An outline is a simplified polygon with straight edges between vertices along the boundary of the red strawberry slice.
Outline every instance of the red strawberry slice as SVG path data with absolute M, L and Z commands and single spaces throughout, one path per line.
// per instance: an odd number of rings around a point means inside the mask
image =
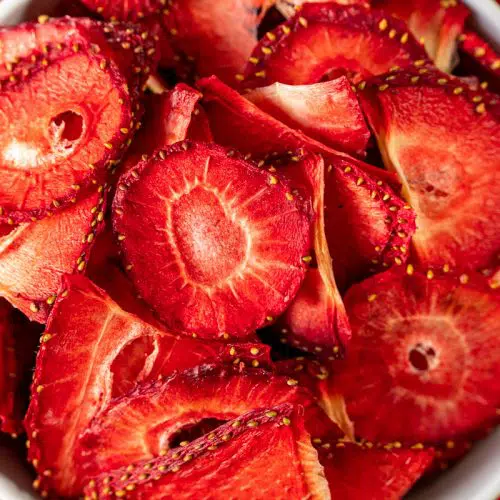
M 410 241 L 415 229 L 415 212 L 388 185 L 379 181 L 349 162 L 337 157 L 328 167 L 325 179 L 325 229 L 329 247 L 332 256 L 334 273 L 340 290 L 345 291 L 349 285 L 385 268 L 395 265 L 402 265 L 408 258 Z
M 0 432 L 17 433 L 19 425 L 16 421 L 16 396 L 18 373 L 18 368 L 15 353 L 13 333 L 12 312 L 10 305 L 5 301 L 0 298 Z
M 468 31 L 460 36 L 459 41 L 459 46 L 461 66 L 473 74 L 478 76 L 487 83 L 488 88 L 496 92 L 500 92 L 500 55 L 484 40 L 475 32 Z
M 0 219 L 11 223 L 40 218 L 63 205 L 67 205 L 92 182 L 103 177 L 106 166 L 120 158 L 132 137 L 138 96 L 147 71 L 149 57 L 134 51 L 145 43 L 134 29 L 119 25 L 105 25 L 89 20 L 73 20 L 65 18 L 42 24 L 30 23 L 0 30 L 0 61 L 4 63 L 0 76 L 3 81 L 0 93 L 0 127 L 3 131 L 0 141 Z M 38 95 L 39 105 L 33 107 L 33 94 Z
M 361 154 L 365 152 L 370 135 L 357 99 L 347 78 L 343 76 L 331 81 L 309 85 L 288 85 L 277 83 L 266 87 L 258 88 L 245 94 L 245 98 L 252 102 L 267 113 L 293 128 L 301 130 L 309 136 L 331 147 L 355 154 Z
M 203 0 L 173 0 L 164 11 L 165 15 L 163 20 L 171 37 L 171 42 L 174 50 L 194 61 L 198 74 L 204 76 L 215 74 L 228 83 L 233 84 L 237 83 L 235 76 L 242 68 L 257 42 L 257 30 L 259 19 L 259 10 L 266 2 L 262 0 L 227 0 L 215 2 L 207 2 Z
M 94 11 L 106 19 L 129 21 L 137 21 L 157 13 L 166 7 L 166 0 L 79 0 L 91 10 Z
M 214 142 L 213 136 L 210 127 L 210 125 L 207 114 L 201 106 L 202 105 L 196 105 L 191 118 L 191 122 L 189 125 L 187 133 L 187 138 L 194 141 L 203 142 Z
M 418 479 L 423 475 L 432 462 L 434 454 L 431 449 L 416 450 L 397 448 L 388 450 L 376 448 L 360 443 L 349 443 L 342 441 L 324 440 L 314 445 L 318 451 L 319 459 L 324 468 L 332 497 L 350 500 L 362 500 L 367 498 L 375 500 L 398 500 L 404 496 Z
M 398 173 L 403 184 L 403 194 L 417 214 L 418 227 L 413 242 L 418 258 L 426 265 L 473 269 L 486 267 L 493 262 L 500 246 L 500 233 L 498 225 L 500 210 L 494 200 L 500 197 L 500 180 L 496 174 L 500 165 L 500 107 L 493 96 L 481 90 L 472 91 L 457 79 L 450 79 L 440 72 L 428 71 L 424 74 L 409 72 L 373 79 L 361 94 L 362 104 L 381 148 L 386 166 Z
M 309 0 L 277 0 L 274 2 L 277 10 L 287 19 L 294 16 L 297 10 L 300 10 L 303 4 L 307 3 Z M 341 5 L 361 5 L 369 7 L 371 0 L 315 0 L 315 3 L 335 3 Z
M 191 370 L 176 374 L 166 380 L 155 381 L 137 386 L 135 390 L 113 402 L 105 411 L 95 418 L 82 439 L 81 457 L 78 461 L 81 466 L 79 474 L 90 477 L 142 460 L 165 454 L 171 449 L 186 444 L 182 436 L 196 437 L 196 429 L 210 431 L 206 426 L 217 426 L 253 409 L 266 408 L 288 401 L 307 406 L 314 405 L 307 392 L 297 386 L 297 380 L 287 377 L 276 377 L 261 369 L 248 369 L 244 371 L 234 368 L 223 368 L 213 365 L 204 365 Z M 205 429 L 200 428 L 205 423 Z
M 243 88 L 254 88 L 277 82 L 295 85 L 309 84 L 333 79 L 342 75 L 348 76 L 350 80 L 357 82 L 371 76 L 385 73 L 395 66 L 404 67 L 417 63 L 423 65 L 427 63 L 427 57 L 425 51 L 408 31 L 405 24 L 382 11 L 369 9 L 360 5 L 343 6 L 333 3 L 306 3 L 296 15 L 263 37 L 252 53 L 246 66 L 241 84 Z
M 25 424 L 30 441 L 29 456 L 40 475 L 40 491 L 52 491 L 62 496 L 70 496 L 79 494 L 78 479 L 75 472 L 75 454 L 80 435 L 99 411 L 106 407 L 112 397 L 121 396 L 121 390 L 129 388 L 125 382 L 133 379 L 138 382 L 157 379 L 159 375 L 169 376 L 173 371 L 186 369 L 208 362 L 223 362 L 232 363 L 237 360 L 247 363 L 258 361 L 262 366 L 266 366 L 268 351 L 265 346 L 250 344 L 233 345 L 199 340 L 185 336 L 177 336 L 156 327 L 123 310 L 102 291 L 81 275 L 66 277 L 66 289 L 57 300 L 49 318 L 38 356 L 32 391 L 32 397 Z
M 96 235 L 100 232 L 105 211 L 105 189 L 101 187 L 74 205 L 40 221 L 21 223 L 4 236 L 0 237 L 0 294 L 34 321 L 45 323 L 50 309 L 55 300 L 65 273 L 80 273 L 85 271 Z
M 407 273 L 398 268 L 373 277 L 350 289 L 345 299 L 353 331 L 348 358 L 330 389 L 331 393 L 341 392 L 345 399 L 348 413 L 354 422 L 356 433 L 366 439 L 385 443 L 394 442 L 441 442 L 466 436 L 469 432 L 488 424 L 494 416 L 500 402 L 500 367 L 497 361 L 500 351 L 497 339 L 497 327 L 500 317 L 500 295 L 488 287 L 485 281 L 461 275 L 459 279 L 451 276 L 435 277 L 430 273 L 425 275 L 415 271 L 409 265 Z
M 301 418 L 294 412 L 291 404 L 286 403 L 269 409 L 253 411 L 216 429 L 210 436 L 203 436 L 181 449 L 171 451 L 164 457 L 139 462 L 99 477 L 89 483 L 84 492 L 90 497 L 103 498 L 110 494 L 120 497 L 158 499 L 170 498 L 187 499 L 208 497 L 218 499 L 231 497 L 238 498 L 249 498 L 257 494 L 263 498 L 296 498 L 329 499 L 330 495 L 317 452 L 313 447 L 308 433 Z
M 301 201 L 285 196 L 292 191 L 290 185 L 278 175 L 265 172 L 218 146 L 200 143 L 182 142 L 161 151 L 122 177 L 114 203 L 114 228 L 123 249 L 126 265 L 132 265 L 130 275 L 142 297 L 152 306 L 166 325 L 178 331 L 188 331 L 207 337 L 216 337 L 226 334 L 241 338 L 270 321 L 283 312 L 296 293 L 305 275 L 306 266 L 302 258 L 309 253 L 311 213 Z M 152 263 L 157 271 L 152 273 Z
M 372 0 L 373 6 L 381 8 L 406 22 L 410 30 L 416 38 L 423 41 L 426 51 L 434 61 L 437 67 L 443 71 L 451 71 L 456 61 L 456 54 L 457 40 L 463 29 L 465 21 L 470 13 L 467 7 L 460 2 L 453 1 L 425 0 L 408 0 L 403 2 L 399 0 Z

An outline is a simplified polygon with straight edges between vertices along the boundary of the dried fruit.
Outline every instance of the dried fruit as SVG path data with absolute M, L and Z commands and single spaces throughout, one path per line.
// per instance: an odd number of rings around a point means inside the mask
M 90 477 L 146 459 L 165 454 L 171 449 L 188 444 L 184 438 L 189 437 L 188 441 L 198 437 L 197 431 L 208 431 L 253 409 L 264 408 L 287 402 L 310 406 L 313 402 L 307 392 L 296 386 L 296 380 L 288 377 L 276 377 L 261 369 L 222 368 L 214 365 L 203 365 L 185 372 L 177 373 L 166 379 L 140 384 L 131 392 L 114 401 L 105 411 L 95 418 L 83 437 L 81 455 L 78 461 L 81 467 L 79 474 Z
M 484 89 L 485 82 L 488 88 L 496 92 L 500 92 L 500 55 L 484 40 L 475 32 L 468 31 L 460 36 L 459 41 L 459 46 L 461 65 L 469 72 L 479 77 L 484 81 L 482 84 Z
M 161 151 L 149 160 L 142 163 L 121 178 L 114 204 L 114 228 L 122 247 L 126 264 L 133 264 L 130 275 L 142 297 L 151 305 L 169 328 L 213 338 L 226 334 L 242 338 L 280 315 L 295 295 L 305 275 L 306 266 L 302 259 L 310 248 L 311 212 L 299 200 L 286 198 L 290 185 L 277 174 L 270 174 L 241 159 L 232 151 L 227 151 L 219 146 L 200 143 L 182 142 Z
M 287 19 L 295 15 L 296 11 L 299 10 L 304 3 L 307 3 L 308 0 L 275 0 L 274 2 L 277 10 Z M 363 5 L 369 7 L 371 0 L 333 0 L 334 4 L 335 3 L 342 5 Z M 331 3 L 332 0 L 313 0 L 317 3 Z
M 356 434 L 371 441 L 386 443 L 401 442 L 410 444 L 444 442 L 448 440 L 463 437 L 473 430 L 487 425 L 494 416 L 500 403 L 500 367 L 497 361 L 500 351 L 497 339 L 497 328 L 500 311 L 500 295 L 488 287 L 483 278 L 426 275 L 409 267 L 407 272 L 399 268 L 375 276 L 351 288 L 345 298 L 353 332 L 348 358 L 330 386 L 330 394 L 341 393 L 345 399 L 348 413 L 354 422 Z
M 164 22 L 170 34 L 172 45 L 175 51 L 186 56 L 195 63 L 198 74 L 204 76 L 215 74 L 228 83 L 235 83 L 234 75 L 241 69 L 251 52 L 257 41 L 257 30 L 259 18 L 258 10 L 266 2 L 262 0 L 229 0 L 214 2 L 207 2 L 203 0 L 173 0 L 165 11 Z
M 66 289 L 57 300 L 49 318 L 39 351 L 32 389 L 32 397 L 25 424 L 30 442 L 29 455 L 41 477 L 40 484 L 41 491 L 52 491 L 62 496 L 78 495 L 80 478 L 75 474 L 75 457 L 81 432 L 85 430 L 95 415 L 107 406 L 112 397 L 119 397 L 123 388 L 130 388 L 124 381 L 131 380 L 141 381 L 154 380 L 160 375 L 166 376 L 177 370 L 183 370 L 208 362 L 232 363 L 236 358 L 249 363 L 256 360 L 265 367 L 268 354 L 266 346 L 259 346 L 257 355 L 254 344 L 233 345 L 199 340 L 185 336 L 178 336 L 157 328 L 124 311 L 102 291 L 82 276 L 68 276 L 65 285 Z
M 278 82 L 295 85 L 310 84 L 332 79 L 344 75 L 354 82 L 358 82 L 373 75 L 385 73 L 395 66 L 405 67 L 414 63 L 426 64 L 428 60 L 425 51 L 407 30 L 406 25 L 382 11 L 369 9 L 360 5 L 343 6 L 332 3 L 306 3 L 296 15 L 263 37 L 252 53 L 245 68 L 242 88 L 256 88 Z
M 16 381 L 18 376 L 17 371 L 18 368 L 15 354 L 13 332 L 13 327 L 11 315 L 11 308 L 7 302 L 0 299 L 0 432 L 16 433 L 19 427 L 15 413 L 15 405 L 17 385 Z
M 413 485 L 425 472 L 432 462 L 434 455 L 431 449 L 415 450 L 398 448 L 386 449 L 373 447 L 372 443 L 350 443 L 343 441 L 322 440 L 322 442 L 315 445 L 318 451 L 319 460 L 323 466 L 332 497 L 350 500 L 360 500 L 368 498 L 375 500 L 397 500 L 403 497 Z
M 378 180 L 347 161 L 339 157 L 335 158 L 331 157 L 332 161 L 328 167 L 325 178 L 325 230 L 332 259 L 334 272 L 338 287 L 343 292 L 354 282 L 359 281 L 371 274 L 394 265 L 402 265 L 408 258 L 410 241 L 415 229 L 415 213 L 388 185 Z
M 486 267 L 494 260 L 500 246 L 499 205 L 494 201 L 500 197 L 500 180 L 496 174 L 500 156 L 500 107 L 493 96 L 481 90 L 472 91 L 457 79 L 450 79 L 440 72 L 428 70 L 424 75 L 417 72 L 402 72 L 389 81 L 384 76 L 371 80 L 360 95 L 363 108 L 376 135 L 387 168 L 397 172 L 403 185 L 403 194 L 417 214 L 418 228 L 412 241 L 418 258 L 426 266 L 450 268 L 471 269 Z
M 0 96 L 0 128 L 3 132 L 0 142 L 0 219 L 5 222 L 30 221 L 33 217 L 40 218 L 57 208 L 68 204 L 96 179 L 102 179 L 107 165 L 120 157 L 133 134 L 133 116 L 138 105 L 137 100 L 148 66 L 149 58 L 132 50 L 143 42 L 133 28 L 120 25 L 105 25 L 94 21 L 64 18 L 40 24 L 28 23 L 12 28 L 0 28 L 0 59 L 5 69 L 0 70 L 1 87 Z M 136 67 L 140 67 L 140 73 L 133 72 Z M 33 106 L 34 94 L 38 105 Z
M 99 477 L 89 483 L 84 492 L 90 497 L 101 498 L 113 493 L 118 497 L 158 499 L 167 498 L 189 499 L 206 496 L 209 491 L 212 498 L 224 498 L 235 495 L 240 499 L 257 493 L 264 498 L 282 498 L 285 491 L 287 498 L 329 499 L 330 495 L 323 471 L 302 420 L 290 404 L 286 403 L 269 409 L 252 411 L 239 418 L 220 427 L 214 431 L 212 440 L 204 435 L 183 448 L 169 452 L 165 457 L 159 457 L 150 461 L 143 461 Z
M 106 19 L 111 19 L 125 21 L 131 21 L 136 22 L 158 13 L 165 5 L 165 0 L 79 0 L 91 10 L 96 12 Z
M 80 273 L 84 271 L 91 253 L 94 240 L 101 228 L 105 209 L 105 191 L 102 187 L 74 205 L 40 221 L 21 223 L 4 236 L 0 237 L 0 294 L 34 321 L 45 323 L 51 306 L 55 301 L 65 273 Z
M 277 83 L 266 87 L 258 88 L 245 94 L 245 98 L 256 105 L 265 112 L 291 127 L 302 131 L 309 136 L 331 147 L 355 154 L 363 154 L 366 149 L 370 134 L 355 94 L 347 78 L 343 76 L 334 80 L 310 85 L 288 85 Z
M 422 41 L 427 52 L 440 70 L 450 72 L 455 64 L 457 59 L 456 51 L 457 45 L 457 40 L 463 29 L 465 21 L 469 15 L 469 11 L 465 5 L 458 1 L 422 0 L 407 0 L 403 2 L 399 0 L 372 0 L 372 6 L 381 8 L 406 22 L 410 30 L 416 38 Z

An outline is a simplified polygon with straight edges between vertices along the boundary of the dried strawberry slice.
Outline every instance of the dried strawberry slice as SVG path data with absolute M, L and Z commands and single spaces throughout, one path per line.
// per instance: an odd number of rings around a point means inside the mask
M 11 308 L 6 301 L 0 299 L 0 432 L 16 433 L 18 430 L 18 425 L 15 413 L 18 368 L 15 353 L 11 312 Z
M 80 433 L 86 429 L 95 415 L 108 404 L 112 397 L 120 397 L 122 388 L 128 388 L 124 381 L 134 379 L 138 382 L 156 379 L 160 375 L 169 376 L 173 371 L 191 368 L 205 362 L 233 363 L 236 359 L 248 363 L 259 361 L 261 365 L 266 366 L 268 351 L 265 346 L 250 344 L 233 345 L 199 340 L 185 336 L 177 336 L 158 328 L 123 310 L 102 291 L 82 276 L 68 276 L 66 280 L 64 292 L 60 294 L 51 313 L 38 355 L 32 391 L 32 397 L 25 424 L 30 442 L 29 457 L 40 475 L 39 485 L 42 492 L 51 490 L 64 497 L 79 493 L 78 478 L 75 474 L 75 455 Z M 63 373 L 53 367 L 68 367 Z
M 341 158 L 335 158 L 328 167 L 325 179 L 325 229 L 329 247 L 333 261 L 333 267 L 338 287 L 343 292 L 353 283 L 392 265 L 401 265 L 408 259 L 410 239 L 415 231 L 415 212 L 388 185 L 377 180 L 357 167 Z
M 79 0 L 91 10 L 96 12 L 106 19 L 110 19 L 128 21 L 139 21 L 146 17 L 156 14 L 164 8 L 166 0 Z
M 136 53 L 135 48 L 142 47 L 142 39 L 134 29 L 119 25 L 105 25 L 89 20 L 74 20 L 65 18 L 41 24 L 30 23 L 0 30 L 0 60 L 6 67 L 0 74 L 2 81 L 0 95 L 0 128 L 4 130 L 0 142 L 0 215 L 1 220 L 15 223 L 45 216 L 50 211 L 70 203 L 92 181 L 103 177 L 106 166 L 120 157 L 131 139 L 134 129 L 134 117 L 141 86 L 145 78 L 147 56 Z M 32 95 L 54 95 L 33 109 Z M 81 78 L 82 68 L 85 68 L 85 78 Z
M 274 376 L 261 369 L 248 369 L 241 371 L 235 367 L 223 368 L 213 365 L 204 365 L 191 370 L 176 374 L 166 380 L 155 381 L 137 386 L 132 392 L 116 400 L 102 413 L 96 417 L 82 439 L 81 445 L 80 472 L 84 477 L 91 477 L 145 459 L 164 454 L 169 450 L 185 443 L 182 436 L 188 433 L 194 437 L 201 424 L 217 426 L 253 409 L 265 408 L 289 401 L 309 407 L 314 403 L 307 392 L 297 386 L 297 379 Z
M 205 76 L 215 74 L 228 83 L 236 83 L 235 74 L 240 71 L 251 52 L 257 42 L 257 30 L 259 19 L 258 9 L 264 5 L 265 0 L 229 0 L 214 2 L 207 2 L 203 0 L 173 0 L 165 11 L 164 22 L 169 32 L 174 50 L 194 60 L 198 74 Z
M 436 66 L 443 71 L 451 71 L 456 61 L 457 40 L 463 29 L 465 21 L 470 13 L 467 7 L 460 2 L 452 1 L 422 0 L 409 0 L 402 2 L 398 0 L 372 0 L 373 6 L 381 8 L 406 22 L 410 30 L 416 38 L 423 41 L 426 51 L 434 61 Z
M 245 94 L 245 98 L 254 103 L 261 109 L 291 127 L 301 130 L 309 136 L 331 147 L 355 154 L 361 154 L 365 152 L 370 134 L 355 94 L 347 78 L 343 76 L 334 80 L 310 85 L 289 85 L 277 83 L 266 87 L 258 88 Z
M 470 31 L 461 35 L 459 39 L 459 45 L 461 64 L 472 71 L 473 74 L 477 75 L 483 80 L 487 82 L 488 88 L 496 92 L 500 92 L 500 57 L 491 46 L 476 33 Z
M 310 84 L 332 79 L 342 75 L 348 76 L 350 80 L 357 82 L 371 76 L 385 73 L 395 66 L 405 67 L 414 63 L 424 64 L 428 61 L 425 51 L 407 30 L 406 25 L 400 21 L 387 15 L 383 11 L 371 10 L 359 5 L 344 6 L 333 3 L 306 3 L 295 16 L 264 36 L 254 50 L 246 66 L 241 84 L 243 88 L 254 88 L 277 82 L 295 85 Z
M 183 142 L 161 151 L 121 178 L 114 204 L 114 228 L 121 243 L 127 265 L 133 265 L 130 275 L 142 297 L 152 306 L 166 325 L 178 331 L 187 331 L 208 337 L 215 337 L 226 334 L 242 338 L 283 312 L 297 291 L 305 275 L 306 266 L 302 259 L 310 249 L 310 212 L 299 200 L 285 196 L 291 191 L 288 183 L 280 177 L 261 170 L 220 147 L 201 143 Z M 157 273 L 151 273 L 152 262 L 157 262 Z M 152 226 L 159 229 L 151 233 Z
M 305 2 L 306 4 L 308 0 L 275 0 L 274 3 L 277 10 L 287 19 L 294 16 L 296 13 L 296 11 L 300 9 Z M 341 5 L 361 5 L 369 7 L 372 0 L 315 0 L 315 3 L 335 3 Z
M 105 210 L 105 189 L 101 187 L 74 205 L 40 221 L 21 223 L 4 236 L 0 237 L 0 294 L 34 321 L 45 323 L 50 309 L 55 300 L 65 273 L 76 273 L 84 271 L 92 249 L 94 239 L 101 229 Z
M 470 432 L 487 424 L 494 416 L 500 402 L 500 367 L 497 361 L 500 354 L 497 339 L 497 328 L 500 312 L 500 295 L 488 287 L 485 281 L 461 275 L 459 279 L 453 276 L 433 277 L 432 273 L 424 275 L 409 266 L 406 274 L 400 267 L 375 276 L 351 288 L 345 299 L 353 332 L 348 357 L 330 390 L 332 394 L 336 391 L 343 393 L 349 416 L 353 419 L 356 432 L 363 438 L 384 443 L 395 442 L 413 443 L 424 442 L 434 443 L 462 437 Z
M 169 452 L 166 456 L 138 463 L 99 477 L 91 481 L 85 490 L 86 495 L 99 498 L 109 494 L 131 498 L 146 498 L 150 499 L 171 498 L 188 499 L 205 497 L 208 490 L 213 498 L 223 498 L 236 495 L 241 498 L 251 496 L 257 491 L 262 498 L 282 498 L 285 491 L 286 498 L 330 498 L 328 487 L 318 457 L 302 420 L 289 402 L 263 410 L 252 411 L 216 429 L 210 436 L 203 436 L 181 449 Z
M 491 201 L 500 197 L 500 182 L 495 173 L 500 155 L 500 108 L 493 96 L 481 90 L 472 91 L 457 79 L 449 79 L 440 72 L 427 71 L 423 74 L 408 72 L 372 79 L 361 94 L 363 108 L 376 135 L 387 167 L 397 172 L 403 184 L 403 194 L 416 211 L 418 226 L 413 242 L 418 258 L 427 265 L 472 269 L 489 266 L 500 246 L 500 232 L 496 223 L 499 218 L 499 206 Z
M 320 443 L 314 443 L 317 449 L 320 462 L 323 466 L 330 490 L 332 498 L 342 498 L 348 500 L 360 500 L 368 498 L 375 500 L 399 499 L 403 497 L 413 485 L 426 471 L 432 462 L 434 455 L 432 449 L 413 450 L 409 449 L 395 448 L 388 450 L 381 448 L 374 448 L 369 444 L 330 440 L 324 440 Z

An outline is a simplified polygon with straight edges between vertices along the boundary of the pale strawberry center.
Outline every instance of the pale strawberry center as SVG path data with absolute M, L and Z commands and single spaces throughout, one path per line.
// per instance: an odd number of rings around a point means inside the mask
M 183 265 L 186 279 L 195 284 L 206 286 L 214 286 L 222 283 L 244 268 L 250 243 L 248 234 L 243 223 L 229 207 L 225 205 L 216 191 L 207 186 L 198 185 L 178 199 L 172 206 L 172 214 L 171 218 L 175 243 L 180 255 L 180 259 Z

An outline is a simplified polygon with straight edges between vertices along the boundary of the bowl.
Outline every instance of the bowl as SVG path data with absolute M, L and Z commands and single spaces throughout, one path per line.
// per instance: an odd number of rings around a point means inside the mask
M 408 498 L 412 500 L 498 500 L 500 496 L 500 427 L 485 440 L 476 444 L 471 451 L 460 463 L 441 475 L 431 483 L 421 487 L 409 494 Z M 19 462 L 13 452 L 0 445 L 0 500 L 36 500 L 36 496 L 32 493 L 31 478 L 24 464 Z M 463 0 L 473 12 L 476 28 L 496 49 L 500 51 L 500 5 L 494 0 Z M 0 24 L 15 24 L 48 11 L 56 4 L 58 0 L 0 0 Z

